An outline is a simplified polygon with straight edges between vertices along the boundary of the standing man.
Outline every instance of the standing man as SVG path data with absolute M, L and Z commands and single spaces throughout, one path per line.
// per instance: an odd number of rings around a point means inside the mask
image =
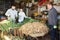
M 11 5 L 13 6 L 9 9 L 7 11 L 5 14 L 7 16 L 8 20 L 13 21 L 11 22 L 15 22 L 17 20 L 15 19 L 17 16 L 16 6 L 15 5 Z
M 55 8 L 53 7 L 52 3 L 48 3 L 47 5 L 48 11 L 48 23 L 50 28 L 50 32 L 51 40 L 55 40 L 56 35 L 57 23 L 57 12 Z

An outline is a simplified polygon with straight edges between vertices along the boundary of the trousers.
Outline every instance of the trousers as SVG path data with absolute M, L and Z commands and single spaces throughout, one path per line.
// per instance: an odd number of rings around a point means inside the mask
M 56 29 L 54 29 L 54 25 L 49 25 L 50 29 L 50 34 L 51 40 L 55 40 L 56 36 Z

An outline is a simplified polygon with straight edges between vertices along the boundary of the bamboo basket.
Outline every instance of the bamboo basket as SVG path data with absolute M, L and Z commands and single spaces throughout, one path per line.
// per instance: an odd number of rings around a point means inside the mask
M 34 22 L 32 23 L 28 23 L 24 24 L 20 29 L 19 27 L 19 31 L 21 31 L 23 35 L 24 33 L 27 37 L 28 35 L 32 37 L 36 37 L 43 36 L 48 33 L 49 29 L 44 23 L 38 22 Z

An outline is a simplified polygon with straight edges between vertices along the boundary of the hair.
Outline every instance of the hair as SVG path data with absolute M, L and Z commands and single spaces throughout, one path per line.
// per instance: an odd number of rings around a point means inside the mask
M 16 5 L 11 5 L 14 6 L 16 7 Z
M 15 6 L 16 8 L 16 3 L 12 3 L 14 4 L 11 4 L 11 6 Z
M 50 3 L 46 3 L 48 4 L 52 6 L 53 6 L 53 3 L 52 2 L 48 2 Z

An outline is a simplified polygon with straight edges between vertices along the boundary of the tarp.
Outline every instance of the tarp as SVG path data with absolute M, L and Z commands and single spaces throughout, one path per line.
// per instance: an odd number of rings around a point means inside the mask
M 42 6 L 42 4 L 46 2 L 46 0 L 38 0 L 39 5 Z

